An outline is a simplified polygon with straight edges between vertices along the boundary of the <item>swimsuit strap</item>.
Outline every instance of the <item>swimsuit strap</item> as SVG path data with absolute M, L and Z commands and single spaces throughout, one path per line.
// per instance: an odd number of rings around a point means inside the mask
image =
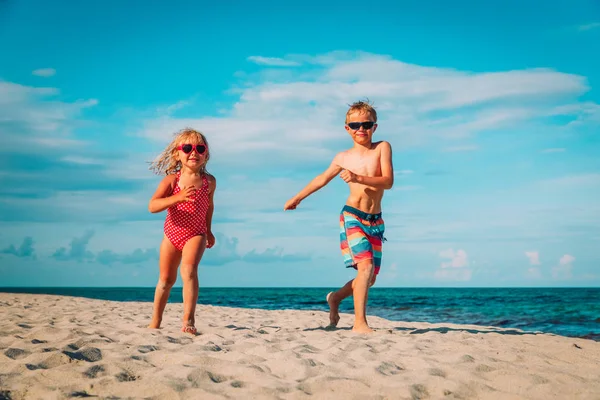
M 206 187 L 206 191 L 208 192 L 209 186 L 208 179 L 206 175 L 206 173 L 204 173 L 203 176 L 203 188 L 204 186 Z

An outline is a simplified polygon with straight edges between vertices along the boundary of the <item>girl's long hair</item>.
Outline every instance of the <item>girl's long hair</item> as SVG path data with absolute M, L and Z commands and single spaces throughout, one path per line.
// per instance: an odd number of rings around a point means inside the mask
M 203 144 L 207 147 L 204 156 L 205 161 L 201 167 L 200 173 L 204 174 L 208 174 L 206 167 L 210 157 L 210 148 L 206 138 L 202 133 L 191 128 L 185 128 L 175 133 L 172 141 L 155 160 L 150 163 L 149 169 L 159 175 L 168 175 L 176 172 L 181 169 L 181 162 L 176 157 L 178 151 L 177 147 L 181 144 L 191 143 L 192 144 Z

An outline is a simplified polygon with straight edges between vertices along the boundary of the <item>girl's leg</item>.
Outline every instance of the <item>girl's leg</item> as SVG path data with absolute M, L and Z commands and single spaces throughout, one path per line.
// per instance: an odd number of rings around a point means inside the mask
M 161 324 L 164 310 L 168 300 L 171 288 L 175 284 L 177 277 L 177 268 L 181 259 L 181 252 L 175 248 L 168 238 L 164 237 L 160 247 L 159 266 L 159 280 L 155 291 L 153 315 L 149 328 L 159 328 Z
M 201 236 L 196 236 L 188 240 L 183 249 L 181 267 L 181 274 L 183 285 L 183 303 L 184 308 L 183 319 L 183 325 L 182 332 L 196 334 L 195 323 L 195 313 L 198 297 L 199 286 L 198 277 L 198 265 L 201 259 L 206 246 L 206 235 Z

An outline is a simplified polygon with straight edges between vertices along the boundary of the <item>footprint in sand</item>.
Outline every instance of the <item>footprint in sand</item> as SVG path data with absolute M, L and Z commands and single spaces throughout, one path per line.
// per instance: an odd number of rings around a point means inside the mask
M 136 381 L 139 377 L 140 376 L 136 376 L 129 371 L 125 370 L 124 371 L 116 375 L 115 378 L 120 382 L 129 382 Z
M 404 370 L 404 368 L 392 362 L 382 362 L 376 369 L 377 371 L 383 375 L 388 376 L 395 375 L 399 373 Z
M 425 399 L 429 397 L 429 394 L 425 386 L 421 384 L 415 384 L 411 386 L 410 391 L 412 399 L 415 400 Z
M 15 360 L 26 357 L 30 354 L 30 352 L 22 349 L 16 348 L 8 348 L 4 353 L 7 357 L 12 359 Z
M 176 338 L 175 338 L 168 336 L 166 338 L 169 343 L 179 344 L 184 345 L 192 343 L 194 341 L 190 338 L 188 337 Z
M 143 345 L 138 347 L 138 351 L 143 354 L 159 350 L 159 347 L 151 345 Z
M 84 372 L 84 376 L 89 377 L 87 378 L 93 379 L 97 377 L 104 372 L 105 372 L 105 368 L 101 365 L 94 365 Z
M 98 361 L 102 359 L 102 354 L 101 349 L 90 347 L 75 352 L 63 351 L 63 354 L 67 355 L 70 359 L 81 360 L 89 362 L 94 362 Z
M 225 382 L 230 379 L 222 375 L 211 372 L 204 369 L 196 369 L 188 375 L 187 379 L 191 384 L 193 388 L 205 387 L 207 383 L 220 383 Z
M 446 373 L 442 370 L 438 368 L 432 368 L 428 370 L 429 374 L 429 375 L 434 376 L 440 376 L 438 377 L 446 378 Z

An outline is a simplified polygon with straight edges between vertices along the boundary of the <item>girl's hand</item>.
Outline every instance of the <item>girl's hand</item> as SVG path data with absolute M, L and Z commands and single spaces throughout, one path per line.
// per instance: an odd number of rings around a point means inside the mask
M 185 187 L 177 194 L 179 203 L 180 202 L 188 201 L 192 201 L 194 200 L 192 196 L 194 195 L 196 190 L 194 185 L 190 185 Z
M 207 246 L 205 247 L 209 248 L 213 247 L 215 243 L 215 238 L 212 232 L 210 231 L 208 231 L 207 234 Z

